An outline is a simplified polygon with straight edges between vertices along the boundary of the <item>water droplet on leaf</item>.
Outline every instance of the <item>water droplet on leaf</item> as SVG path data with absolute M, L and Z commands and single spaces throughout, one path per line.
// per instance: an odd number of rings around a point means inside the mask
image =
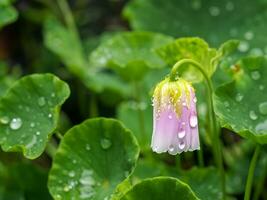
M 40 106 L 44 106 L 46 103 L 46 101 L 44 97 L 40 97 L 38 100 L 38 105 Z
M 10 127 L 12 130 L 16 130 L 20 128 L 22 125 L 22 120 L 19 118 L 13 118 L 10 123 Z
M 244 97 L 241 93 L 237 93 L 236 97 L 235 98 L 237 102 L 238 102 L 242 101 L 243 97 Z
M 256 120 L 258 117 L 255 112 L 256 111 L 251 110 L 249 113 L 249 117 L 253 120 Z
M 267 102 L 262 102 L 264 103 L 260 103 L 259 106 L 259 110 L 261 114 L 266 115 L 267 113 Z
M 100 140 L 102 141 L 99 143 L 101 143 L 101 147 L 104 149 L 106 149 L 110 148 L 112 144 L 110 140 L 105 138 Z
M 209 9 L 209 11 L 212 17 L 213 15 L 214 17 L 219 15 L 220 13 L 220 9 L 219 8 L 215 6 L 211 6 Z
M 260 75 L 261 76 L 259 72 L 260 71 L 255 71 L 251 72 L 251 77 L 253 80 L 257 80 L 260 79 Z
M 5 116 L 4 116 L 0 118 L 0 123 L 4 124 L 8 124 L 10 120 L 9 117 Z

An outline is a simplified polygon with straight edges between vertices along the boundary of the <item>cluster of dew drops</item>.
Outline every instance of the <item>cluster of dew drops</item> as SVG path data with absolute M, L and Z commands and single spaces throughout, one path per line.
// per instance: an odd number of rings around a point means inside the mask
M 4 117 L 0 117 L 0 124 L 7 125 L 9 125 L 9 128 L 14 131 L 18 130 L 23 126 L 23 122 L 22 118 L 18 117 L 14 117 L 10 119 L 10 117 L 6 116 L 2 116 Z M 37 101 L 39 107 L 44 107 L 47 103 L 45 97 L 39 97 Z M 21 110 L 25 109 L 26 113 L 29 112 L 30 112 L 30 108 L 28 106 L 24 106 L 20 105 L 17 107 Z M 31 129 L 35 127 L 38 122 L 37 123 L 33 122 L 30 122 L 29 125 Z M 37 135 L 33 137 L 34 141 L 36 140 L 36 136 L 38 136 L 42 133 L 38 130 L 34 133 Z M 53 117 L 52 113 L 50 113 L 46 116 L 50 119 Z M 54 98 L 55 97 L 55 93 L 52 93 L 51 96 L 52 97 Z M 4 139 L 6 139 L 5 136 Z M 32 145 L 33 144 L 29 145 L 32 146 Z M 8 131 L 7 133 L 9 133 Z M 41 140 L 42 142 L 42 139 Z

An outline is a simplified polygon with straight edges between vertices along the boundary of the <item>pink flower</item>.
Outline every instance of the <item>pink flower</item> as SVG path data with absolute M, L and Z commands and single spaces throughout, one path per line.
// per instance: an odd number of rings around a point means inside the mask
M 158 153 L 167 152 L 173 155 L 184 152 L 189 151 L 200 150 L 199 138 L 198 125 L 196 105 L 196 99 L 194 89 L 190 83 L 181 78 L 175 81 L 170 81 L 168 77 L 156 86 L 153 97 L 153 133 L 151 145 L 153 151 Z

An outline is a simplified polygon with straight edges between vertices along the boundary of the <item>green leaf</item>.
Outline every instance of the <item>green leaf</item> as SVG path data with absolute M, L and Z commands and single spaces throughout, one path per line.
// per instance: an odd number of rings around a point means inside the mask
M 138 103 L 133 101 L 131 102 L 125 102 L 119 105 L 117 112 L 118 119 L 119 119 L 128 127 L 129 127 L 134 134 L 136 136 L 141 147 L 145 147 L 149 146 L 151 137 L 153 124 L 152 123 L 152 112 L 152 106 L 145 102 Z M 142 124 L 140 124 L 140 120 L 142 120 Z
M 46 143 L 52 134 L 53 130 L 56 128 L 59 116 L 59 111 L 60 107 L 68 97 L 70 93 L 68 85 L 52 74 L 34 74 L 32 75 L 26 76 L 16 82 L 5 94 L 0 100 L 0 143 L 4 151 L 21 151 L 26 158 L 33 159 L 39 156 L 45 150 Z
M 220 183 L 220 178 L 219 174 L 217 170 L 213 168 L 194 168 L 189 171 L 186 171 L 179 176 L 179 179 L 188 184 L 199 198 L 204 200 L 212 200 L 216 199 L 217 200 L 221 200 L 222 198 L 222 193 Z
M 127 91 L 128 89 L 124 82 L 117 76 L 113 74 L 94 69 L 89 67 L 88 62 L 84 55 L 83 49 L 80 44 L 78 39 L 75 35 L 56 20 L 48 17 L 44 24 L 44 42 L 47 48 L 57 55 L 66 66 L 70 72 L 80 79 L 88 88 L 100 93 L 102 93 L 107 90 L 113 92 L 114 95 L 127 96 Z
M 119 121 L 111 119 L 100 118 L 96 119 L 91 119 L 86 121 L 81 124 L 76 126 L 68 131 L 64 137 L 55 156 L 52 168 L 50 172 L 48 185 L 52 196 L 56 199 L 89 199 L 102 200 L 110 197 L 117 185 L 131 174 L 135 166 L 139 152 L 139 148 L 136 140 L 132 133 L 123 126 Z
M 141 199 L 150 200 L 163 200 L 167 199 L 170 200 L 185 199 L 196 200 L 198 199 L 194 193 L 187 184 L 184 183 L 177 179 L 168 177 L 155 177 L 157 178 L 146 179 L 141 182 L 137 184 L 124 195 L 121 199 L 122 200 L 137 200 Z
M 15 164 L 8 164 L 10 165 L 0 163 L 0 199 L 3 200 L 26 199 L 29 200 L 41 199 L 39 200 L 48 200 L 52 199 L 48 191 L 47 186 L 47 171 L 41 168 L 29 163 L 20 162 Z
M 207 41 L 212 45 L 217 47 L 224 41 L 234 38 L 242 40 L 238 50 L 245 52 L 249 51 L 254 54 L 262 54 L 266 47 L 266 27 L 264 22 L 267 20 L 267 13 L 265 9 L 267 4 L 266 1 L 259 0 L 255 1 L 239 0 L 231 1 L 233 0 L 210 1 L 198 0 L 168 0 L 167 2 L 164 0 L 133 0 L 125 7 L 123 14 L 130 22 L 131 27 L 135 30 L 150 31 L 159 32 L 177 37 L 187 37 L 198 36 L 205 39 Z
M 126 32 L 124 33 L 117 34 L 109 39 L 100 44 L 100 45 L 90 56 L 90 62 L 93 66 L 98 67 L 109 67 L 116 71 L 120 76 L 127 80 L 140 80 L 146 73 L 150 68 L 160 68 L 165 66 L 163 60 L 158 57 L 155 51 L 155 49 L 172 41 L 173 40 L 171 37 L 159 34 L 146 32 Z
M 5 5 L 7 6 L 3 5 L 0 4 L 0 29 L 6 25 L 7 25 L 15 21 L 16 21 L 17 17 L 18 17 L 18 13 L 17 13 L 16 9 L 11 6 Z
M 234 81 L 218 88 L 215 93 L 214 100 L 215 111 L 221 122 L 222 126 L 227 127 L 243 137 L 252 139 L 261 144 L 267 143 L 267 123 L 266 119 L 267 109 L 266 89 L 267 81 L 266 77 L 267 75 L 267 59 L 263 57 L 250 57 L 244 59 L 237 63 L 239 70 L 234 75 Z
M 210 48 L 207 43 L 203 40 L 199 38 L 180 38 L 169 44 L 158 49 L 157 51 L 160 56 L 165 60 L 165 62 L 172 66 L 178 61 L 184 59 L 191 59 L 199 63 L 208 76 L 211 77 L 216 69 L 217 59 L 219 57 L 218 53 L 215 48 Z M 181 76 L 184 76 L 188 80 L 196 82 L 200 81 L 202 76 L 198 69 L 194 68 L 190 64 L 186 64 L 181 67 L 179 71 Z
M 52 18 L 49 18 L 45 21 L 44 26 L 44 42 L 47 48 L 49 49 L 57 55 L 58 55 L 64 64 L 68 67 L 69 71 L 75 74 L 76 75 L 81 76 L 83 73 L 88 74 L 84 72 L 86 72 L 87 66 L 83 53 L 82 48 L 79 43 L 78 38 L 70 31 L 62 25 L 61 26 L 60 22 Z

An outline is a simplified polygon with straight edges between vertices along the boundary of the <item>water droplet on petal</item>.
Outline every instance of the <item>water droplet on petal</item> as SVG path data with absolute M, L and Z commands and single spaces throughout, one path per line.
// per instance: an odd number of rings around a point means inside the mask
M 197 117 L 196 115 L 192 115 L 190 118 L 190 126 L 194 128 L 195 127 L 196 127 L 198 122 Z
M 101 147 L 104 149 L 106 149 L 110 148 L 112 144 L 110 140 L 105 138 L 100 140 L 102 141 L 99 143 L 101 143 Z
M 8 124 L 10 120 L 9 117 L 5 116 L 4 116 L 0 118 L 0 123 L 4 124 Z
M 197 102 L 197 98 L 195 96 L 193 99 L 194 104 L 195 103 Z
M 169 152 L 173 152 L 174 150 L 174 146 L 172 145 L 170 145 L 168 149 Z
M 264 103 L 260 103 L 259 106 L 259 110 L 261 114 L 266 115 L 267 115 L 267 102 L 262 102 Z
M 171 119 L 172 119 L 172 115 L 168 115 L 168 118 Z
M 46 101 L 44 97 L 40 97 L 38 100 L 38 105 L 40 106 L 44 106 L 46 103 Z
M 19 118 L 13 118 L 10 123 L 10 127 L 12 130 L 16 130 L 20 128 L 22 125 L 22 120 Z
M 258 117 L 256 113 L 254 113 L 256 112 L 252 110 L 249 112 L 249 116 L 252 120 L 256 120 Z
M 251 77 L 253 80 L 257 80 L 260 79 L 260 75 L 261 76 L 259 72 L 260 71 L 255 71 L 251 72 Z
M 182 102 L 182 105 L 185 106 L 186 106 L 186 102 Z
M 186 133 L 185 130 L 181 130 L 183 131 L 178 132 L 178 138 L 180 139 L 184 138 Z
M 236 97 L 235 98 L 237 102 L 238 102 L 242 101 L 243 97 L 244 97 L 241 93 L 237 93 Z
M 180 142 L 178 145 L 179 149 L 184 149 L 185 147 L 185 143 L 184 142 Z

